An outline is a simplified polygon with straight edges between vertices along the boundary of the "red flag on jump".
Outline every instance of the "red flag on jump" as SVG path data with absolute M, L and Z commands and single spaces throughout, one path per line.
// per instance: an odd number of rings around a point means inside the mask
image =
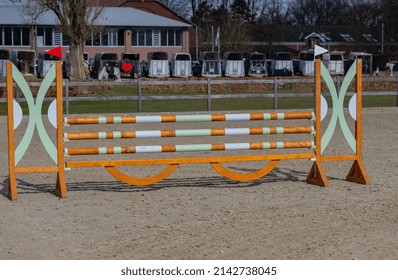
M 63 47 L 59 46 L 57 47 L 56 47 L 47 51 L 46 54 L 48 54 L 59 58 L 62 59 L 62 48 Z

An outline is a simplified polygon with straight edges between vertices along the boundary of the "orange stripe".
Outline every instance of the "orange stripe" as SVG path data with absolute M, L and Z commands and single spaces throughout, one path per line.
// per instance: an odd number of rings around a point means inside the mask
M 211 136 L 224 136 L 225 134 L 225 129 L 211 129 Z
M 213 114 L 211 115 L 212 117 L 212 121 L 225 121 L 226 119 L 226 118 L 225 114 Z
M 211 144 L 211 149 L 214 150 L 225 150 L 225 144 L 221 143 L 222 144 Z
M 250 128 L 249 130 L 251 135 L 252 135 L 261 134 L 259 135 L 263 134 L 263 129 L 261 128 Z
M 250 113 L 250 120 L 263 120 L 264 118 L 264 114 L 262 113 Z
M 277 146 L 276 142 L 270 142 L 270 149 L 276 149 L 277 147 Z
M 136 153 L 136 147 L 134 146 L 129 146 L 127 147 L 123 147 L 122 149 L 122 153 Z
M 136 116 L 121 116 L 121 122 L 124 123 L 136 123 Z
M 270 119 L 272 120 L 276 120 L 278 117 L 277 113 L 270 113 Z
M 86 155 L 99 154 L 99 149 L 97 148 L 68 148 L 68 154 L 71 155 Z
M 285 113 L 284 114 L 284 118 L 287 119 L 311 119 L 312 117 L 312 112 L 287 112 Z
M 176 149 L 175 145 L 165 145 L 163 146 L 162 147 L 162 152 L 175 152 L 176 150 Z
M 169 115 L 167 116 L 161 116 L 161 122 L 176 122 L 176 115 Z
M 175 137 L 176 135 L 176 134 L 175 130 L 161 130 L 161 137 Z
M 255 143 L 250 143 L 250 149 L 263 149 L 263 143 L 259 142 Z
M 121 138 L 135 138 L 136 136 L 136 132 L 134 131 L 122 131 L 121 134 Z

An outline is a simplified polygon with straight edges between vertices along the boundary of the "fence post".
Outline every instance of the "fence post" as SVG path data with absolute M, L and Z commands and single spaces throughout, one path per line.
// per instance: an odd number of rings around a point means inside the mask
M 207 111 L 211 112 L 210 111 L 212 110 L 211 93 L 211 79 L 212 78 L 208 77 L 207 82 Z
M 341 83 L 339 75 L 337 75 L 337 92 L 340 92 Z
M 278 77 L 274 76 L 274 92 L 273 105 L 273 109 L 276 110 L 277 110 L 278 106 L 277 94 L 278 92 L 278 83 L 277 78 Z
M 68 115 L 69 115 L 69 83 L 68 79 L 64 79 L 65 83 L 64 91 L 65 93 L 65 114 Z
M 142 79 L 138 78 L 137 88 L 138 100 L 138 112 L 142 112 L 142 99 L 141 84 L 141 80 Z
M 398 76 L 396 76 L 397 78 L 397 84 L 396 89 L 397 93 L 396 98 L 396 105 L 398 108 Z

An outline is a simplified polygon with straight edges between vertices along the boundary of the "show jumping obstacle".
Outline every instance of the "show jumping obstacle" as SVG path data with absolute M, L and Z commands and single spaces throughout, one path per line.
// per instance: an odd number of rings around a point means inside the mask
M 91 167 L 103 167 L 113 176 L 124 183 L 140 186 L 150 185 L 165 179 L 176 170 L 179 165 L 209 163 L 218 173 L 232 180 L 241 181 L 255 180 L 264 176 L 274 169 L 281 160 L 296 159 L 310 159 L 315 160 L 306 180 L 308 183 L 328 187 L 329 185 L 322 162 L 351 160 L 355 162 L 345 179 L 362 184 L 370 184 L 369 179 L 362 162 L 362 106 L 362 69 L 360 60 L 349 70 L 338 95 L 334 86 L 332 78 L 318 59 L 315 64 L 316 68 L 315 83 L 315 112 L 254 113 L 228 114 L 129 116 L 90 116 L 64 117 L 62 109 L 62 75 L 60 62 L 55 64 L 43 81 L 35 101 L 25 80 L 12 63 L 7 63 L 8 119 L 9 153 L 9 196 L 12 201 L 17 199 L 16 175 L 20 173 L 41 172 L 57 172 L 56 191 L 61 198 L 67 197 L 65 177 L 65 169 Z M 224 136 L 254 139 L 271 136 L 282 137 L 287 134 L 305 138 L 298 141 L 273 141 L 223 142 L 196 144 L 174 144 L 109 146 L 77 147 L 68 145 L 75 142 L 94 141 L 122 141 L 126 138 L 129 143 L 142 138 L 172 138 L 187 137 L 183 140 L 198 136 L 205 141 L 215 136 L 219 139 Z M 17 166 L 28 149 L 36 127 L 41 141 L 54 163 L 50 166 Z M 162 127 L 167 123 L 188 123 L 215 123 L 225 126 L 219 128 L 181 129 L 138 130 L 116 131 L 99 131 L 98 127 L 130 124 L 129 128 L 144 124 L 157 124 Z M 29 119 L 25 134 L 17 147 L 15 145 L 14 131 L 18 126 L 22 117 L 22 110 L 14 100 L 13 79 L 21 89 L 25 96 L 29 109 Z M 56 97 L 49 109 L 49 120 L 56 129 L 56 145 L 52 141 L 44 128 L 41 112 L 44 96 L 55 78 Z M 338 121 L 345 138 L 353 153 L 348 155 L 326 155 L 324 152 L 333 135 Z M 153 176 L 140 178 L 124 174 L 117 168 L 125 166 L 147 166 L 150 165 L 167 165 L 164 170 Z M 355 120 L 355 134 L 351 133 L 343 114 L 343 102 L 349 83 L 356 76 L 356 93 L 350 101 L 350 112 Z M 270 161 L 266 166 L 252 173 L 237 173 L 225 167 L 222 162 Z M 327 129 L 322 134 L 321 123 L 327 111 L 327 103 L 321 94 L 321 75 L 330 90 L 333 106 L 332 114 Z M 226 127 L 227 123 L 243 124 L 273 121 L 283 122 L 285 126 Z M 250 153 L 243 155 L 215 155 L 221 151 L 234 151 L 259 150 L 256 154 Z M 164 154 L 177 153 L 181 155 L 185 153 L 197 154 L 206 152 L 209 156 L 191 157 L 169 157 Z M 80 127 L 90 126 L 90 131 L 72 132 L 64 132 L 64 128 L 76 126 Z M 315 120 L 315 128 L 310 125 L 289 126 L 289 120 L 310 122 Z M 163 155 L 156 158 L 149 157 L 139 158 L 133 154 L 156 153 Z M 287 153 L 280 152 L 276 153 L 263 152 L 273 149 L 294 151 Z M 308 148 L 306 153 L 296 152 Z

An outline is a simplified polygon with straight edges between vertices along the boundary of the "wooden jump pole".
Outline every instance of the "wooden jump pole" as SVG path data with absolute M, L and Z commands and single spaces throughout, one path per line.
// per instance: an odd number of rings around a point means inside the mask
M 64 140 L 82 140 L 105 139 L 139 138 L 150 138 L 173 137 L 205 136 L 226 136 L 249 135 L 283 134 L 299 134 L 312 133 L 315 131 L 313 126 L 294 126 L 292 127 L 268 127 L 246 128 L 223 128 L 201 129 L 168 130 L 155 130 L 133 131 L 118 131 L 96 132 L 69 132 L 64 134 Z
M 139 123 L 151 123 L 174 122 L 190 122 L 209 121 L 213 122 L 220 121 L 243 121 L 266 120 L 276 120 L 299 119 L 312 119 L 314 116 L 312 112 L 287 112 L 283 113 L 255 113 L 233 114 L 215 114 L 193 115 L 169 115 L 147 116 L 108 116 L 70 117 L 65 118 L 64 121 L 66 125 L 91 124 L 116 124 Z

